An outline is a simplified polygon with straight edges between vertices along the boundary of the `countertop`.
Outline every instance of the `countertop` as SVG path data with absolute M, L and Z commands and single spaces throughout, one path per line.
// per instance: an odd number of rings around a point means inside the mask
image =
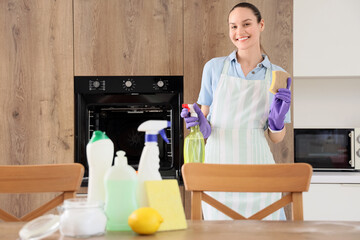
M 354 171 L 346 172 L 318 172 L 314 171 L 313 174 L 311 181 L 312 184 L 332 184 L 330 183 L 337 184 L 360 184 L 360 173 L 359 171 L 353 172 Z

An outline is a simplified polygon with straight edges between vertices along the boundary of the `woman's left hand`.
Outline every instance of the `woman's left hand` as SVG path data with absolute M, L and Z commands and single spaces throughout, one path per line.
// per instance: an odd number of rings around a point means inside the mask
M 284 127 L 284 122 L 286 114 L 288 111 L 290 107 L 291 103 L 291 93 L 290 88 L 292 79 L 289 77 L 287 80 L 287 88 L 280 88 L 278 91 L 275 95 L 274 100 L 270 108 L 270 111 L 268 119 L 269 127 L 271 130 L 278 131 L 283 129 Z

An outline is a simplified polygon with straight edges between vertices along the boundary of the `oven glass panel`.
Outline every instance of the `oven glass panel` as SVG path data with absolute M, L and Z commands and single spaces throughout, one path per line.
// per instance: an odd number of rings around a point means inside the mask
M 351 159 L 351 139 L 350 137 L 351 129 L 294 129 L 295 141 L 294 140 L 295 150 L 295 162 L 305 162 L 311 164 L 313 168 L 322 169 L 350 169 L 352 168 L 349 162 Z
M 128 160 L 128 164 L 132 166 L 137 170 L 142 151 L 144 145 L 145 133 L 136 131 L 140 124 L 148 120 L 164 120 L 171 121 L 172 111 L 170 106 L 158 106 L 153 107 L 149 106 L 143 107 L 141 106 L 128 108 L 124 107 L 102 106 L 93 105 L 88 108 L 90 125 L 88 134 L 89 140 L 92 135 L 93 131 L 98 130 L 104 131 L 114 144 L 114 152 L 121 150 L 125 151 Z M 160 170 L 167 170 L 173 168 L 173 164 L 171 147 L 172 133 L 170 128 L 166 128 L 166 135 L 170 142 L 166 143 L 158 134 L 158 140 L 160 164 Z

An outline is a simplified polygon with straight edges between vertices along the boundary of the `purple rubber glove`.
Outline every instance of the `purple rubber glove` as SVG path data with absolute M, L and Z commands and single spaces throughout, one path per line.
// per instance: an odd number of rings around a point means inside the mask
M 287 88 L 280 88 L 276 94 L 275 95 L 272 105 L 271 104 L 268 120 L 270 130 L 277 131 L 282 130 L 284 127 L 284 122 L 286 114 L 288 111 L 290 107 L 291 103 L 291 93 L 290 88 L 291 84 L 291 80 L 290 76 L 287 80 Z
M 181 117 L 184 118 L 186 124 L 186 128 L 188 129 L 194 126 L 199 125 L 200 130 L 203 135 L 204 138 L 208 138 L 210 136 L 211 132 L 211 127 L 209 123 L 203 114 L 201 110 L 197 104 L 195 103 L 194 102 L 193 107 L 195 112 L 197 113 L 198 117 L 191 117 L 189 112 L 187 108 L 183 108 L 181 113 Z

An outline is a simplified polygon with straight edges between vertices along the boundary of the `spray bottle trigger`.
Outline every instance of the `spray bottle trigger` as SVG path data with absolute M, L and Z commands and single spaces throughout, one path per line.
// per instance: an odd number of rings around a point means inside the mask
M 164 129 L 163 129 L 159 131 L 159 133 L 166 143 L 169 143 L 169 141 L 167 137 Z

